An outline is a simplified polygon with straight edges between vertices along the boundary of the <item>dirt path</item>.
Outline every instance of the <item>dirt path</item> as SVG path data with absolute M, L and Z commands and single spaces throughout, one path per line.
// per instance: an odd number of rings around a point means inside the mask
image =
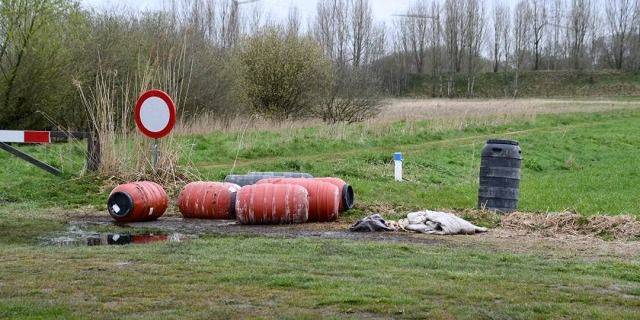
M 611 258 L 620 258 L 628 260 L 638 259 L 640 255 L 640 244 L 636 241 L 606 241 L 596 237 L 561 234 L 551 237 L 526 231 L 495 228 L 486 233 L 473 235 L 443 236 L 430 235 L 400 231 L 396 232 L 381 232 L 355 233 L 348 230 L 350 223 L 346 222 L 322 223 L 312 223 L 297 225 L 257 226 L 243 226 L 231 220 L 187 220 L 171 215 L 152 222 L 138 223 L 129 223 L 121 226 L 125 228 L 126 232 L 133 233 L 152 230 L 168 233 L 178 233 L 195 236 L 217 235 L 222 236 L 260 236 L 282 238 L 328 239 L 354 241 L 361 241 L 439 246 L 447 248 L 480 249 L 522 254 L 532 254 L 555 258 L 581 257 L 595 260 Z M 113 220 L 105 214 L 93 214 L 80 219 L 70 220 L 70 224 L 86 229 L 96 226 L 114 226 Z

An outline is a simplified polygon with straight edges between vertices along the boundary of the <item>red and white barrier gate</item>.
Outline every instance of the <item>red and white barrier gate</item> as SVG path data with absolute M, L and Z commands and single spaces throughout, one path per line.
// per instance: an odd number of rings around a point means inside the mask
M 42 144 L 51 143 L 55 141 L 62 141 L 66 139 L 87 139 L 87 169 L 91 171 L 97 170 L 100 164 L 100 149 L 99 140 L 94 136 L 89 133 L 81 132 L 45 131 L 20 130 L 0 130 L 0 148 L 46 171 L 56 175 L 62 174 L 60 170 L 49 165 L 11 146 L 7 143 L 34 144 Z
M 51 143 L 51 131 L 27 131 L 5 130 L 0 130 L 0 142 L 15 143 Z

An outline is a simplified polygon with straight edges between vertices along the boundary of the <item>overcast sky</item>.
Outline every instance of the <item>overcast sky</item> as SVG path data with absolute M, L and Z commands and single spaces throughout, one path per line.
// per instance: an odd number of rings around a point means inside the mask
M 263 10 L 271 15 L 275 19 L 281 19 L 287 16 L 289 8 L 293 6 L 297 7 L 305 21 L 314 15 L 317 2 L 321 0 L 261 0 L 255 3 L 243 5 L 245 9 L 251 9 L 251 6 L 258 6 Z M 84 6 L 100 9 L 125 6 L 135 10 L 153 10 L 162 9 L 167 1 L 163 0 L 81 0 Z M 392 14 L 403 13 L 413 0 L 371 0 L 370 3 L 374 14 L 377 21 L 391 22 L 392 18 Z

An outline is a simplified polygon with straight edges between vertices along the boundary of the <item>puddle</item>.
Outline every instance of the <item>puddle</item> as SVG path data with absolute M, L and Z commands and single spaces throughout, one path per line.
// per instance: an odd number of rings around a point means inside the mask
M 67 233 L 58 237 L 43 238 L 44 245 L 61 246 L 90 246 L 113 245 L 142 244 L 147 244 L 161 242 L 181 242 L 187 239 L 187 236 L 179 233 L 170 233 L 165 234 L 161 233 L 101 233 L 84 231 L 78 225 L 71 225 Z

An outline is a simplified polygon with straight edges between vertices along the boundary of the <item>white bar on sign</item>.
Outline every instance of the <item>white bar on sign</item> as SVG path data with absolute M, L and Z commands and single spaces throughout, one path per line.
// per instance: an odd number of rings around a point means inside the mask
M 24 136 L 24 131 L 8 130 L 0 130 L 0 142 L 25 143 Z

